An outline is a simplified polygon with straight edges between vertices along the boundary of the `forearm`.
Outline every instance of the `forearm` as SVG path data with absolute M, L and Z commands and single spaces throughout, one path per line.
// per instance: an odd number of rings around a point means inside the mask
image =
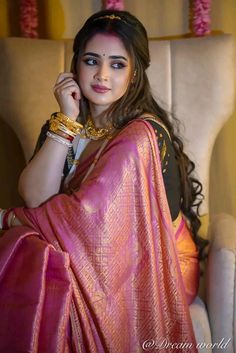
M 48 137 L 39 151 L 27 166 L 22 173 L 19 180 L 18 191 L 25 202 L 27 207 L 33 208 L 38 206 L 60 191 L 62 175 L 66 157 L 68 152 L 68 142 L 70 146 L 73 140 L 73 139 L 80 131 L 83 126 L 77 123 L 76 119 L 79 114 L 79 109 L 80 91 L 72 73 L 63 73 L 58 76 L 56 84 L 54 87 L 54 93 L 60 108 L 60 114 L 63 116 L 52 116 L 50 120 L 51 123 L 49 131 L 55 136 Z
M 67 146 L 57 142 L 48 137 L 39 151 L 26 167 L 20 176 L 18 187 L 19 193 L 25 202 L 27 207 L 37 207 L 52 196 L 58 193 L 60 189 L 61 182 L 64 165 L 68 150 Z

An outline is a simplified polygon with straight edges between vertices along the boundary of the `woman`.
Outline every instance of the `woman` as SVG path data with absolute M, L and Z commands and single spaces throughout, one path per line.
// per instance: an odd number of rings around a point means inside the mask
M 1 253 L 0 260 L 2 269 L 0 296 L 2 304 L 0 330 L 0 350 L 6 352 L 24 351 L 61 352 L 108 352 L 125 353 L 157 350 L 193 352 L 197 351 L 188 306 L 194 299 L 198 291 L 199 267 L 196 235 L 200 223 L 192 208 L 200 191 L 198 182 L 190 176 L 194 165 L 183 152 L 182 143 L 176 136 L 166 114 L 153 99 L 146 74 L 149 58 L 147 34 L 141 23 L 127 11 L 107 11 L 97 13 L 90 17 L 75 38 L 71 73 L 61 73 L 53 89 L 60 108 L 43 127 L 34 156 L 20 176 L 19 189 L 27 207 L 1 211 L 0 223 L 4 229 L 10 228 L 1 239 Z

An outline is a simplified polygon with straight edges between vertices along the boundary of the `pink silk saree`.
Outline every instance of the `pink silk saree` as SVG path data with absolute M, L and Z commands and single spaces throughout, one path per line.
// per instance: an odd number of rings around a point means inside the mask
M 165 193 L 156 138 L 150 123 L 138 119 L 129 123 L 105 148 L 90 175 L 71 195 L 65 194 L 56 195 L 39 207 L 33 209 L 17 208 L 16 215 L 24 225 L 13 228 L 6 232 L 0 241 L 0 304 L 1 308 L 0 333 L 0 352 L 8 353 L 21 352 L 63 353 L 75 352 L 92 353 L 131 353 L 161 351 L 170 352 L 197 352 L 195 339 L 188 306 L 197 294 L 199 273 L 197 251 L 187 227 L 183 219 L 177 231 L 173 227 Z M 80 167 L 72 182 L 75 186 Z

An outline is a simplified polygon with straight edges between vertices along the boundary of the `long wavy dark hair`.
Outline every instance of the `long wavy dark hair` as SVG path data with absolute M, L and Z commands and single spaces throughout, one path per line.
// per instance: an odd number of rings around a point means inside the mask
M 74 54 L 71 66 L 71 71 L 77 74 L 77 66 L 80 61 L 85 49 L 86 44 L 94 35 L 99 33 L 114 34 L 120 38 L 130 56 L 131 60 L 132 71 L 131 76 L 135 74 L 135 80 L 131 80 L 125 94 L 117 101 L 112 104 L 106 113 L 113 126 L 119 129 L 126 125 L 130 121 L 146 113 L 158 116 L 167 128 L 170 134 L 175 152 L 176 158 L 178 162 L 181 182 L 181 203 L 180 208 L 189 221 L 194 240 L 199 249 L 200 259 L 203 258 L 203 250 L 207 242 L 197 234 L 201 224 L 199 217 L 199 207 L 202 201 L 202 185 L 193 175 L 195 165 L 183 151 L 183 143 L 174 130 L 174 126 L 173 122 L 178 120 L 172 115 L 172 119 L 170 120 L 167 113 L 155 100 L 152 95 L 151 90 L 146 71 L 150 64 L 150 58 L 147 33 L 143 25 L 136 17 L 125 11 L 105 10 L 96 13 L 88 19 L 75 37 L 73 48 Z M 82 95 L 80 103 L 81 107 L 80 120 L 82 123 L 86 123 L 89 111 L 89 107 L 87 99 Z

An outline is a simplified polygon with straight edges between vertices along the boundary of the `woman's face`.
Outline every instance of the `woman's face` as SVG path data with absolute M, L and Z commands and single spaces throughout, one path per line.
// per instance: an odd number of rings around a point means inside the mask
M 83 94 L 88 100 L 93 109 L 97 109 L 100 113 L 106 110 L 109 106 L 120 98 L 125 94 L 131 78 L 131 59 L 121 40 L 116 35 L 101 34 L 97 34 L 88 41 L 80 62 L 78 63 L 79 83 L 80 88 Z

